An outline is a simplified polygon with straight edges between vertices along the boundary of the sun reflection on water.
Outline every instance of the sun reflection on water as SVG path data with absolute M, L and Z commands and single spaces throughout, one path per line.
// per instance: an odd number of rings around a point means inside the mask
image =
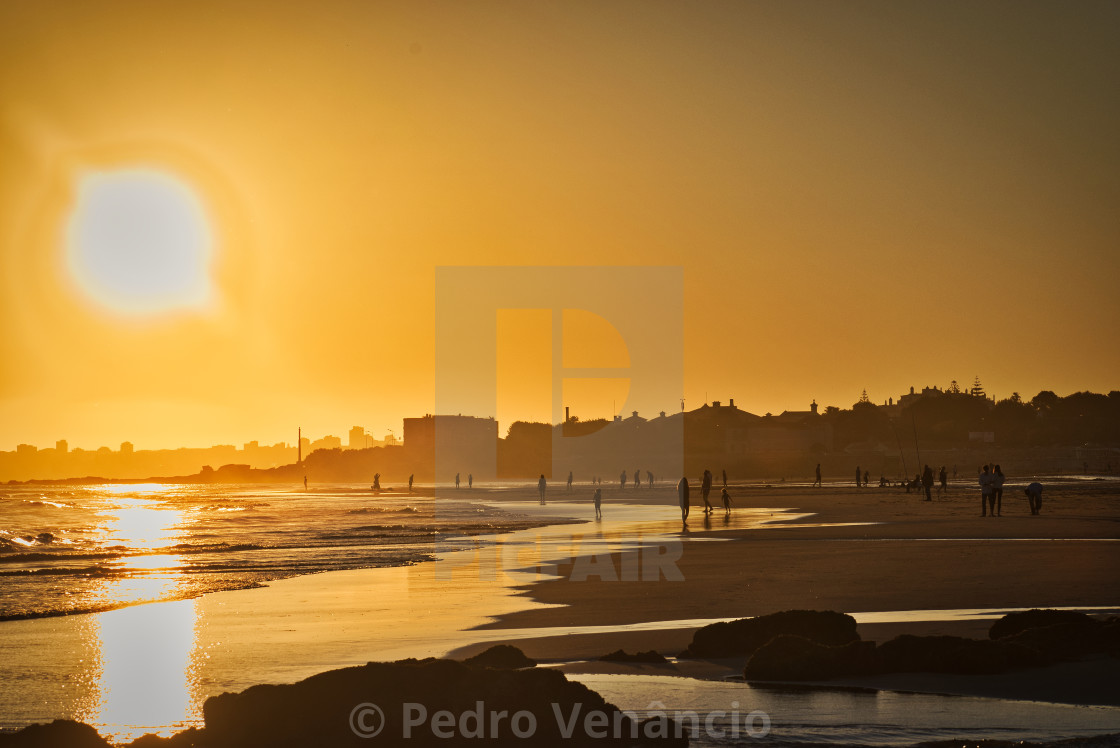
M 185 512 L 167 506 L 158 500 L 146 498 L 121 497 L 116 499 L 117 506 L 110 510 L 110 520 L 106 540 L 107 544 L 121 545 L 131 549 L 151 549 L 164 547 L 174 543 L 180 536 L 179 529 L 183 521 Z
M 148 732 L 166 736 L 197 723 L 200 718 L 196 697 L 198 671 L 195 648 L 196 600 L 183 600 L 150 605 L 140 605 L 99 614 L 97 618 L 96 634 L 100 650 L 99 699 L 97 707 L 90 716 L 90 722 L 112 741 L 129 741 Z
M 168 736 L 201 720 L 196 699 L 197 655 L 195 651 L 196 600 L 179 600 L 133 606 L 98 614 L 85 634 L 88 648 L 98 654 L 89 661 L 90 694 L 81 716 L 112 741 L 127 742 L 148 732 Z M 106 524 L 102 543 L 107 547 L 120 546 L 137 555 L 124 555 L 112 564 L 113 575 L 103 580 L 93 594 L 108 604 L 151 602 L 171 598 L 182 581 L 184 561 L 183 555 L 149 552 L 184 542 L 185 512 L 168 504 L 170 487 L 159 484 L 105 485 L 104 490 L 113 496 L 104 513 Z

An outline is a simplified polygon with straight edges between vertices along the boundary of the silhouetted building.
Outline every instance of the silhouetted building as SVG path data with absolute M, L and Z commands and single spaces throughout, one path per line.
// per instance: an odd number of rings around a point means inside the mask
M 320 449 L 341 449 L 342 445 L 342 441 L 340 437 L 328 435 L 310 443 L 310 451 L 314 451 Z
M 359 426 L 354 426 L 349 430 L 348 441 L 348 449 L 361 449 L 366 447 L 368 442 L 367 435 L 364 428 Z
M 404 418 L 404 446 L 409 460 L 414 462 L 417 474 L 434 476 L 437 481 L 450 480 L 457 472 L 472 473 L 480 480 L 492 480 L 496 477 L 498 433 L 498 424 L 495 419 L 458 415 L 428 415 L 421 418 Z

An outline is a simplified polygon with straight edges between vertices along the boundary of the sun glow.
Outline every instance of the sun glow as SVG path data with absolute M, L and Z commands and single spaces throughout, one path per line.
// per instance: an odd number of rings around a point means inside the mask
M 137 169 L 84 174 L 79 185 L 76 203 L 66 229 L 66 261 L 71 274 L 88 298 L 116 312 L 138 315 L 205 307 L 213 295 L 210 272 L 214 241 L 206 210 L 193 190 L 177 178 L 160 171 Z

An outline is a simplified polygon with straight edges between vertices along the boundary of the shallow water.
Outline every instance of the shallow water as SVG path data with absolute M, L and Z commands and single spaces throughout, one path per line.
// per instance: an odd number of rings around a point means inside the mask
M 456 537 L 513 530 L 541 523 L 502 509 L 471 502 L 397 493 L 379 493 L 343 487 L 297 491 L 276 487 L 141 484 L 55 487 L 21 486 L 0 488 L 0 620 L 106 610 L 137 603 L 188 598 L 214 591 L 252 587 L 274 579 L 333 570 L 403 565 L 433 558 L 436 552 L 454 547 Z
M 702 681 L 668 676 L 642 675 L 568 675 L 601 694 L 610 703 L 643 716 L 651 712 L 663 712 L 682 719 L 695 746 L 754 744 L 771 747 L 806 744 L 898 746 L 927 742 L 992 740 L 1046 742 L 1120 732 L 1120 708 L 1078 706 L 996 699 L 878 691 L 790 688 L 763 688 L 737 682 Z M 733 722 L 738 724 L 738 737 L 733 737 Z M 693 723 L 692 713 L 698 714 L 698 721 Z
M 672 507 L 613 504 L 605 508 L 605 521 L 580 524 L 553 524 L 493 535 L 448 536 L 428 546 L 439 558 L 437 562 L 296 576 L 269 582 L 265 588 L 222 591 L 182 600 L 131 606 L 100 613 L 0 622 L 0 728 L 67 717 L 93 724 L 103 734 L 123 742 L 149 731 L 165 735 L 198 724 L 206 697 L 264 682 L 292 682 L 329 669 L 379 660 L 438 656 L 463 645 L 507 637 L 509 631 L 480 628 L 498 615 L 540 606 L 519 594 L 518 586 L 556 575 L 558 563 L 580 558 L 568 573 L 655 580 L 673 572 L 672 560 L 683 543 L 710 541 L 682 531 L 678 510 Z M 531 525 L 559 516 L 587 516 L 588 504 L 503 502 L 501 510 Z M 740 527 L 776 522 L 776 514 L 794 520 L 805 515 L 768 509 L 742 511 L 716 521 L 717 526 Z M 637 563 L 614 567 L 607 554 L 625 549 Z
M 672 556 L 687 542 L 724 542 L 684 531 L 674 506 L 605 505 L 603 522 L 542 525 L 559 517 L 588 517 L 588 503 L 503 502 L 498 508 L 419 497 L 382 496 L 346 489 L 295 494 L 268 488 L 129 487 L 89 502 L 84 522 L 46 522 L 67 498 L 39 491 L 38 506 L 22 507 L 7 490 L 5 510 L 18 505 L 28 530 L 13 531 L 15 513 L 0 513 L 8 537 L 39 543 L 35 535 L 46 530 L 61 540 L 49 559 L 12 561 L 65 569 L 71 554 L 110 554 L 95 561 L 117 570 L 118 576 L 85 578 L 69 571 L 29 579 L 30 586 L 44 579 L 75 599 L 37 598 L 44 606 L 81 605 L 100 600 L 110 607 L 171 594 L 180 598 L 92 614 L 0 622 L 0 728 L 67 717 L 84 721 L 122 742 L 149 731 L 166 735 L 200 723 L 202 702 L 209 696 L 263 682 L 291 682 L 328 669 L 378 660 L 433 656 L 476 642 L 617 629 L 613 627 L 486 629 L 491 617 L 540 605 L 520 595 L 517 587 L 557 574 L 557 564 L 576 559 L 568 574 L 648 580 L 673 574 Z M 1020 713 L 999 707 L 991 720 L 952 722 L 961 700 L 942 696 L 919 702 L 849 693 L 765 692 L 742 684 L 625 680 L 650 676 L 610 676 L 592 688 L 615 689 L 617 705 L 642 710 L 655 700 L 677 709 L 694 703 L 716 711 L 732 696 L 748 694 L 747 712 L 762 704 L 772 712 L 774 740 L 885 745 L 958 737 L 1008 736 L 1002 731 Z M 690 517 L 692 530 L 749 527 L 780 528 L 807 515 L 780 509 L 750 509 L 725 517 Z M 997 618 L 1008 610 L 856 612 L 860 622 Z M 191 581 L 210 578 L 241 583 L 246 572 L 280 576 L 262 589 L 237 589 L 201 595 L 213 587 L 190 587 Z M 627 629 L 695 627 L 721 619 L 643 623 Z M 1086 724 L 1098 732 L 1116 730 L 1112 712 Z M 41 595 L 45 585 L 9 593 L 10 575 L 0 595 Z M 635 563 L 612 564 L 607 554 L 625 549 Z M 1052 712 L 1074 718 L 1053 724 L 1077 726 L 1079 717 L 1098 712 Z M 370 521 L 369 514 L 408 514 L 407 520 Z M 905 705 L 923 712 L 912 728 Z M 437 562 L 412 564 L 420 551 Z M 949 715 L 939 724 L 925 715 Z M 378 568 L 345 568 L 351 563 Z

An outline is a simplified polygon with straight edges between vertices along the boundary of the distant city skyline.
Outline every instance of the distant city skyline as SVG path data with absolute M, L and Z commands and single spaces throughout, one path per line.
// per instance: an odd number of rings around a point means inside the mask
M 978 375 L 969 380 L 951 380 L 944 384 L 909 385 L 900 392 L 879 398 L 867 390 L 860 390 L 850 403 L 825 403 L 811 397 L 802 402 L 775 410 L 760 410 L 749 407 L 740 399 L 736 402 L 737 396 L 711 398 L 691 407 L 684 400 L 684 410 L 693 410 L 706 404 L 723 403 L 757 415 L 778 414 L 788 411 L 807 411 L 814 404 L 822 414 L 829 406 L 848 410 L 866 394 L 869 402 L 878 405 L 902 403 L 908 395 L 922 394 L 923 390 L 948 392 L 954 383 L 966 394 L 979 384 L 985 397 L 994 400 L 1005 400 L 1017 393 L 1026 402 L 1041 392 L 1055 391 L 1046 387 L 1026 392 L 991 393 Z M 145 451 L 184 449 L 207 449 L 225 447 L 236 449 L 263 448 L 282 448 L 296 450 L 297 441 L 258 439 L 244 440 L 218 440 L 208 444 L 145 445 L 125 439 L 116 447 L 104 444 L 95 447 L 72 444 L 70 439 L 56 439 L 37 443 L 30 440 L 19 440 L 6 449 L 6 445 L 0 445 L 0 452 L 13 451 L 20 445 L 32 446 L 39 450 L 52 449 L 63 443 L 70 450 L 96 451 L 103 448 L 115 452 L 125 445 L 131 449 Z M 380 438 L 363 426 L 352 426 L 344 430 L 329 429 L 325 432 L 318 432 L 303 428 L 303 434 L 316 433 L 315 437 L 303 436 L 304 449 L 335 448 L 352 449 L 363 448 L 361 440 L 368 441 L 368 447 L 403 441 L 403 421 L 407 418 L 415 418 L 425 414 L 402 414 L 400 425 L 387 428 Z M 629 417 L 633 411 L 626 411 L 613 414 L 584 414 L 574 411 L 569 415 L 582 421 L 601 419 L 611 420 L 614 416 Z M 511 422 L 499 422 L 499 434 L 503 437 Z M 1066 392 L 1055 392 L 1060 396 L 1091 390 L 1086 387 Z M 675 408 L 662 409 L 669 415 L 682 411 L 680 401 Z M 659 412 L 639 412 L 640 416 L 646 418 L 656 417 Z M 472 414 L 462 414 L 491 419 L 492 414 Z M 1103 390 L 1100 394 L 1108 394 L 1112 388 Z

